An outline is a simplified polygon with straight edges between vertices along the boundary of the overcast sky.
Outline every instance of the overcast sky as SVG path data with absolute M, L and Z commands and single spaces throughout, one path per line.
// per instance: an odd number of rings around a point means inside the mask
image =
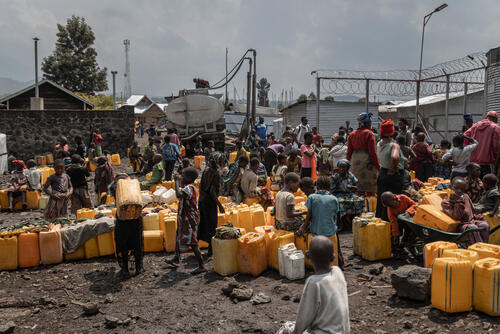
M 98 0 L 73 1 L 63 0 L 0 0 L 0 76 L 23 81 L 33 80 L 33 46 L 31 38 L 37 36 L 41 39 L 39 51 L 41 58 L 51 53 L 54 48 L 58 23 L 63 23 L 73 14 L 85 17 L 95 34 L 99 65 L 118 71 L 117 92 L 123 91 L 124 52 L 123 39 L 131 40 L 131 76 L 133 93 L 160 96 L 175 94 L 180 89 L 193 87 L 192 78 L 199 76 L 214 83 L 224 76 L 225 47 L 229 48 L 230 68 L 248 48 L 255 48 L 257 52 L 258 77 L 268 77 L 273 94 L 293 87 L 295 96 L 315 90 L 315 84 L 309 72 L 318 68 L 373 70 L 398 69 L 417 69 L 418 65 L 422 19 L 425 14 L 441 4 L 443 0 L 346 0 L 342 1 L 270 0 L 147 0 L 120 1 Z M 500 28 L 500 2 L 493 0 L 448 0 L 449 7 L 433 16 L 426 28 L 424 67 L 500 46 L 498 35 Z M 245 86 L 246 65 L 234 82 L 239 94 Z M 230 91 L 232 99 L 233 86 L 231 82 Z

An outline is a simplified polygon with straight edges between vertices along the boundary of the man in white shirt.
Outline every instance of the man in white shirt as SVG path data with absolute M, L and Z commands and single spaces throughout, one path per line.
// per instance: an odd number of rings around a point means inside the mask
M 343 274 L 339 267 L 336 266 L 330 267 L 330 263 L 334 260 L 334 254 L 332 242 L 327 237 L 321 236 L 317 236 L 312 238 L 309 250 L 307 254 L 313 263 L 315 274 L 309 277 L 305 284 L 298 311 L 295 325 L 294 334 L 301 334 L 306 331 L 311 334 L 335 333 L 341 334 L 350 333 L 348 300 L 346 282 Z
M 301 119 L 301 124 L 298 125 L 295 129 L 295 133 L 297 136 L 297 140 L 299 143 L 300 144 L 299 147 L 304 143 L 304 135 L 309 132 L 311 132 L 311 128 L 309 124 L 308 125 L 308 121 L 307 117 L 303 116 Z

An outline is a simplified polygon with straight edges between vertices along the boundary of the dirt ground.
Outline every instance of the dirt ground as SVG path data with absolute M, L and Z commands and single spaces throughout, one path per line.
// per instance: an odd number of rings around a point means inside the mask
M 295 319 L 299 299 L 305 280 L 289 281 L 280 277 L 276 271 L 269 270 L 259 277 L 255 278 L 245 275 L 234 275 L 235 279 L 253 289 L 255 293 L 262 292 L 272 298 L 269 304 L 253 305 L 250 301 L 234 302 L 220 291 L 227 283 L 225 279 L 212 271 L 213 261 L 208 262 L 208 273 L 193 277 L 188 273 L 197 265 L 193 255 L 184 256 L 180 269 L 173 270 L 163 263 L 166 253 L 150 253 L 145 255 L 144 264 L 145 272 L 122 282 L 117 275 L 118 267 L 114 258 L 100 258 L 5 272 L 0 272 L 0 331 L 10 320 L 15 324 L 14 333 L 241 333 L 274 333 L 282 322 Z M 474 311 L 450 315 L 432 308 L 429 304 L 419 303 L 398 298 L 390 282 L 390 272 L 405 264 L 415 262 L 392 259 L 378 262 L 368 262 L 352 254 L 352 235 L 350 231 L 340 234 L 342 250 L 347 263 L 344 272 L 348 285 L 350 316 L 352 333 L 500 333 L 500 320 Z M 42 211 L 35 210 L 18 213 L 0 213 L 0 228 L 19 221 L 42 218 Z M 84 315 L 83 303 L 95 303 L 100 311 L 94 315 Z M 4 186 L 9 177 L 0 176 L 0 185 Z M 370 269 L 381 269 L 381 274 L 370 274 Z M 124 169 L 126 161 L 122 165 L 118 170 Z

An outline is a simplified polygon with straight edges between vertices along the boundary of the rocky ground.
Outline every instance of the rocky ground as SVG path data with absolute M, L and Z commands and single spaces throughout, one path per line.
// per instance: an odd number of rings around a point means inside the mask
M 269 270 L 259 277 L 255 278 L 245 275 L 236 275 L 230 279 L 225 279 L 212 271 L 213 261 L 208 262 L 208 273 L 193 277 L 188 273 L 197 265 L 193 256 L 186 256 L 178 270 L 169 269 L 162 261 L 167 254 L 146 254 L 144 262 L 145 273 L 122 282 L 117 276 L 118 266 L 113 258 L 100 258 L 0 273 L 0 334 L 11 331 L 15 333 L 227 333 L 274 333 L 283 321 L 294 320 L 305 280 L 291 281 L 281 278 L 274 270 Z M 450 315 L 432 308 L 428 303 L 411 301 L 397 297 L 391 283 L 391 273 L 403 265 L 416 262 L 390 259 L 373 263 L 352 255 L 352 234 L 348 231 L 340 235 L 342 250 L 347 263 L 344 273 L 348 284 L 349 303 L 352 333 L 500 333 L 500 320 L 474 311 Z M 41 218 L 42 213 L 37 210 L 19 213 L 0 213 L 0 227 L 23 220 Z M 261 299 L 269 303 L 259 304 L 246 300 L 237 300 L 250 291 L 240 291 L 231 297 L 224 294 L 223 289 L 236 283 L 252 290 L 254 296 L 262 292 Z M 8 178 L 2 175 L 0 184 L 4 186 Z

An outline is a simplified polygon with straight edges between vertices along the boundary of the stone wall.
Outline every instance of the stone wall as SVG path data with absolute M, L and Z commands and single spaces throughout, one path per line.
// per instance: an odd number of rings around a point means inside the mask
M 74 147 L 74 136 L 81 135 L 86 146 L 90 135 L 90 125 L 93 124 L 99 130 L 103 137 L 103 149 L 124 156 L 134 140 L 134 124 L 135 124 L 133 107 L 126 107 L 118 111 L 108 110 L 44 110 L 40 111 L 34 110 L 0 110 L 0 133 L 7 134 L 7 149 L 10 154 L 15 154 L 16 158 L 25 159 L 32 159 L 35 155 L 52 152 L 59 136 L 67 136 L 70 147 Z

